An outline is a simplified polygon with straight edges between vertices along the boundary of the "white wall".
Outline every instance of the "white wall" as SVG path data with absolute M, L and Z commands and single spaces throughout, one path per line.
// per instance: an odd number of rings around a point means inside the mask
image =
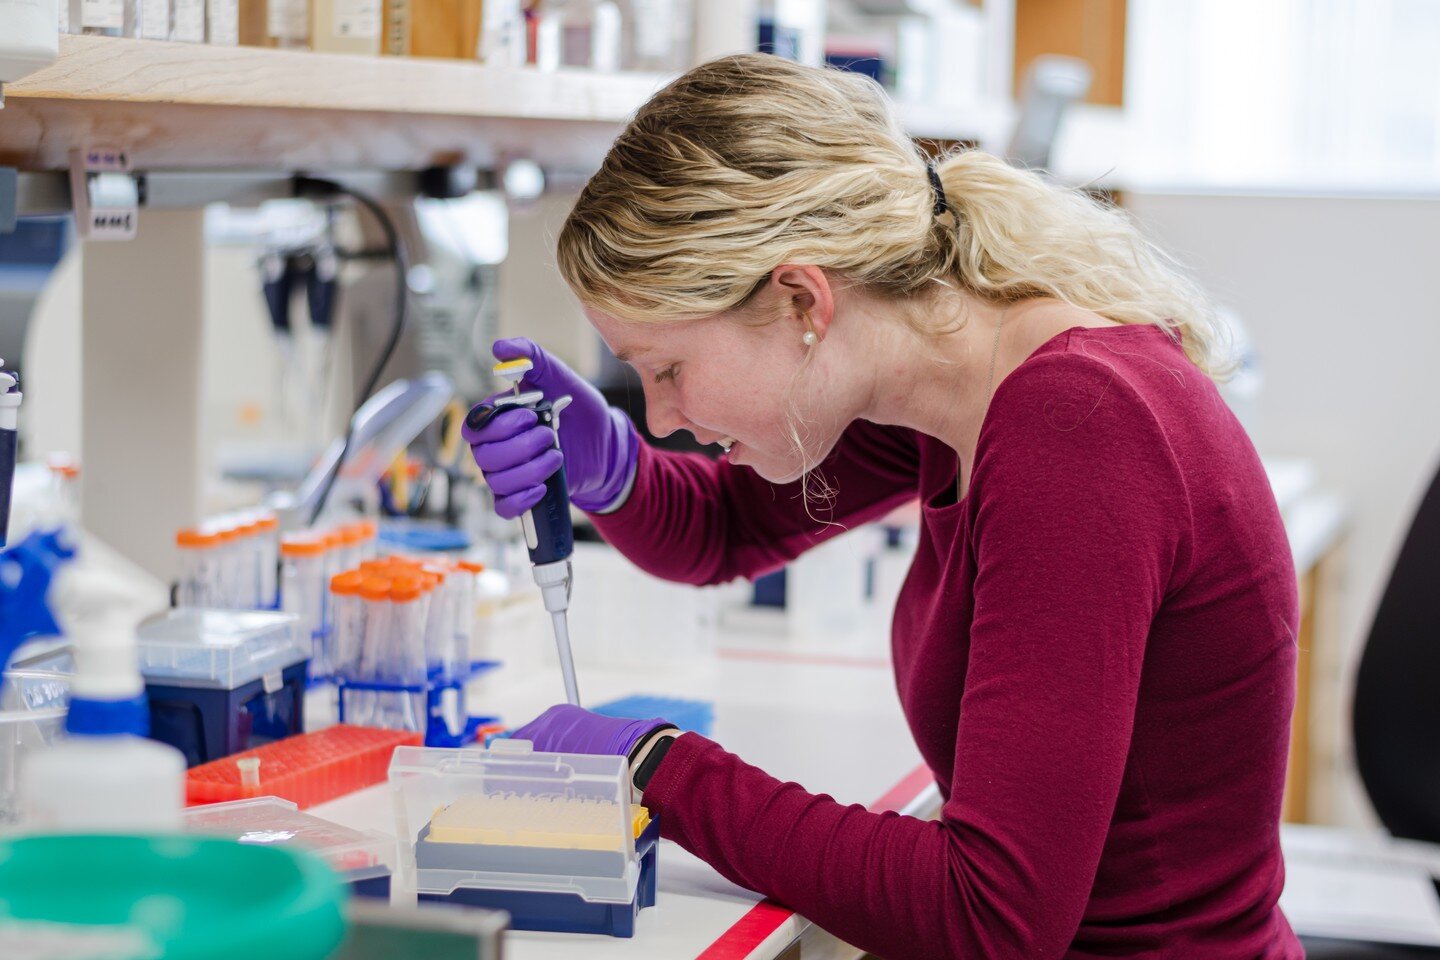
M 1263 455 L 1304 457 L 1316 464 L 1321 484 L 1344 495 L 1351 512 L 1345 581 L 1337 602 L 1347 707 L 1355 662 L 1392 563 L 1420 497 L 1440 459 L 1440 215 L 1440 199 L 1126 194 L 1125 204 L 1156 238 L 1190 264 L 1217 298 L 1237 311 L 1248 327 L 1263 366 L 1265 385 L 1252 432 Z M 1342 785 L 1335 816 L 1340 822 L 1366 823 L 1371 815 L 1353 776 Z

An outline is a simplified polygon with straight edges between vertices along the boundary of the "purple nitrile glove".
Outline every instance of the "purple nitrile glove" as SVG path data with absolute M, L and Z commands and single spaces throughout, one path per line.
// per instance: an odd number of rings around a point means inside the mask
M 615 718 L 594 713 L 577 706 L 561 704 L 550 708 L 512 734 L 513 739 L 531 741 L 536 752 L 628 756 L 642 738 L 658 729 L 672 727 L 667 721 L 657 718 L 642 720 Z
M 629 419 L 621 410 L 609 406 L 596 388 L 527 338 L 495 341 L 492 350 L 497 360 L 530 359 L 535 366 L 521 381 L 521 390 L 540 390 L 551 401 L 567 394 L 574 400 L 558 417 L 561 452 L 553 449 L 550 430 L 539 425 L 537 414 L 527 409 L 505 410 L 477 431 L 465 424 L 462 433 L 494 494 L 496 513 L 510 520 L 532 509 L 545 494 L 545 482 L 564 463 L 572 502 L 583 510 L 601 513 L 618 508 L 629 491 L 638 460 L 639 436 Z

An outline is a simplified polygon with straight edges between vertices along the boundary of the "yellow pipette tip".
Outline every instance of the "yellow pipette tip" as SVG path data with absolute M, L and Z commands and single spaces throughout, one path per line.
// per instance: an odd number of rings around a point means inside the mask
M 509 379 L 517 375 L 521 375 L 533 369 L 533 362 L 526 357 L 497 363 L 493 366 L 492 371 L 495 376 Z

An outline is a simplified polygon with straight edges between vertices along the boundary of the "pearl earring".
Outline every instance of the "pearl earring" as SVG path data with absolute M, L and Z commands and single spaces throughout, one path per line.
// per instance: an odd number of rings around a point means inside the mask
M 808 347 L 812 347 L 819 342 L 819 336 L 812 330 L 804 333 L 802 337 L 802 342 Z

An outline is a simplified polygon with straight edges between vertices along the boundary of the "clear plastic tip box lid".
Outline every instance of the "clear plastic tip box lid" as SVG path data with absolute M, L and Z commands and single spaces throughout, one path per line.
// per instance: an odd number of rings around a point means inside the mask
M 265 676 L 277 673 L 309 657 L 309 637 L 302 638 L 296 615 L 269 611 L 244 611 L 180 608 L 170 610 L 141 625 L 137 634 L 141 673 L 151 682 L 234 689 Z
M 184 813 L 184 828 L 186 832 L 215 836 L 258 845 L 295 845 L 316 853 L 348 881 L 353 882 L 390 875 L 394 846 L 390 838 L 377 832 L 361 832 L 299 810 L 296 804 L 275 796 L 189 807 Z
M 462 888 L 524 892 L 577 894 L 588 902 L 629 903 L 635 900 L 640 870 L 634 844 L 637 810 L 631 807 L 627 764 L 624 757 L 533 752 L 529 741 L 499 740 L 489 749 L 396 748 L 389 771 L 400 833 L 400 874 L 413 878 L 417 893 L 447 896 Z

